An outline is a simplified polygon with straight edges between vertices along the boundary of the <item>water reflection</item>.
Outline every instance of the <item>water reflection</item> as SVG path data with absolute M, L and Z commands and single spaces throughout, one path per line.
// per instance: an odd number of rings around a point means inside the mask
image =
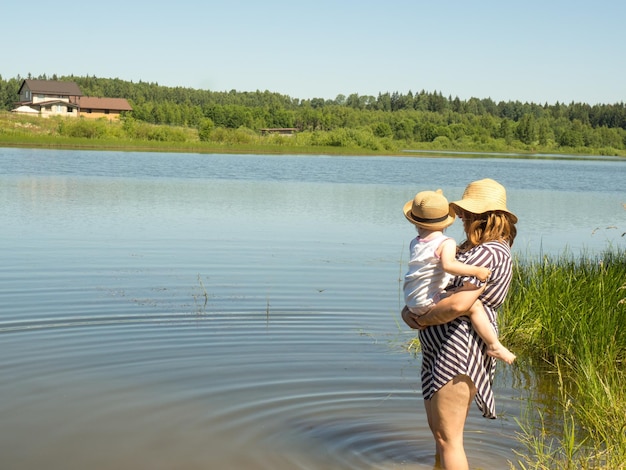
M 624 238 L 604 226 L 625 227 L 623 163 L 589 162 L 463 161 L 452 159 L 288 157 L 133 154 L 110 152 L 60 152 L 0 149 L 0 239 L 5 247 L 0 275 L 0 327 L 3 373 L 0 377 L 1 410 L 6 431 L 0 437 L 3 464 L 12 469 L 203 468 L 431 468 L 433 451 L 419 393 L 419 358 L 405 352 L 402 345 L 414 335 L 399 324 L 400 288 L 408 242 L 414 231 L 401 216 L 401 206 L 421 187 L 442 187 L 451 199 L 461 196 L 466 181 L 490 175 L 509 187 L 510 208 L 521 218 L 518 252 L 561 251 L 567 245 L 602 250 L 608 241 L 623 246 Z M 468 422 L 466 441 L 471 463 L 476 468 L 506 468 L 518 446 L 516 420 L 526 403 L 530 379 L 516 377 L 512 368 L 500 368 L 496 386 L 499 420 L 487 422 L 473 409 Z

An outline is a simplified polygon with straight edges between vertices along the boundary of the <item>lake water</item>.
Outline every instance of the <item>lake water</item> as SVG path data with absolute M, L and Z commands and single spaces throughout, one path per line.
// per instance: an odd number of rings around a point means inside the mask
M 468 182 L 490 176 L 507 186 L 509 208 L 520 217 L 515 252 L 521 256 L 604 251 L 609 246 L 626 248 L 626 161 L 591 161 L 496 159 L 219 155 L 0 149 L 0 239 L 3 261 L 0 267 L 0 358 L 1 467 L 6 469 L 91 470 L 116 469 L 347 469 L 432 468 L 434 450 L 423 410 L 419 380 L 419 358 L 407 353 L 404 346 L 415 335 L 399 322 L 401 276 L 405 273 L 409 240 L 416 233 L 402 216 L 402 205 L 419 190 L 442 188 L 450 200 L 458 199 Z M 473 406 L 466 429 L 466 447 L 472 468 L 503 469 L 515 459 L 517 422 L 532 392 L 517 368 L 499 365 L 495 388 L 499 419 L 486 421 Z M 458 223 L 448 232 L 460 241 L 461 227 Z

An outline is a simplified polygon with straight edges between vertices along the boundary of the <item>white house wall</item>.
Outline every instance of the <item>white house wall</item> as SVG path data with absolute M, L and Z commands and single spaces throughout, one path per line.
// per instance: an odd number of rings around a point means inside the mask
M 56 100 L 64 101 L 65 102 L 69 103 L 69 97 L 65 96 L 54 96 L 50 95 L 36 94 L 37 95 L 33 95 L 33 99 L 32 102 L 35 103 L 39 103 L 47 101 Z

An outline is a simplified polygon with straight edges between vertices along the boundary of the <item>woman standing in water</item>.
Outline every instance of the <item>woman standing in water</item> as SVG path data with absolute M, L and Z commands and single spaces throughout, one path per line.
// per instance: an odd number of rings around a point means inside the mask
M 464 425 L 473 400 L 486 418 L 496 418 L 492 386 L 495 370 L 495 359 L 487 354 L 487 346 L 472 327 L 466 315 L 476 301 L 481 301 L 497 333 L 497 310 L 505 300 L 512 276 L 512 262 L 510 249 L 516 236 L 517 217 L 506 208 L 506 188 L 491 179 L 484 179 L 468 184 L 461 200 L 450 203 L 456 214 L 463 222 L 466 239 L 460 246 L 458 260 L 464 263 L 488 267 L 492 274 L 486 284 L 473 277 L 456 276 L 448 290 L 464 287 L 438 302 L 427 314 L 419 316 L 412 313 L 405 307 L 402 312 L 402 318 L 409 327 L 418 329 L 423 355 L 421 377 L 423 395 L 428 422 L 436 444 L 436 465 L 445 470 L 465 470 L 469 468 L 463 444 Z

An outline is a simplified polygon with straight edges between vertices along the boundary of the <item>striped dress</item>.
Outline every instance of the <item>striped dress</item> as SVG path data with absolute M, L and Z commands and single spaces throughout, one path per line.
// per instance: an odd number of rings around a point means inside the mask
M 421 375 L 423 398 L 427 400 L 444 385 L 458 375 L 468 375 L 477 389 L 475 400 L 484 417 L 489 418 L 496 418 L 495 406 L 492 386 L 495 373 L 495 359 L 486 354 L 486 345 L 472 327 L 468 316 L 457 318 L 446 324 L 429 327 L 419 332 L 423 358 Z M 510 283 L 512 275 L 511 253 L 508 244 L 499 242 L 487 242 L 459 255 L 458 260 L 467 264 L 485 266 L 491 269 L 492 273 L 485 291 L 479 297 L 497 333 L 496 311 L 504 302 Z M 483 284 L 475 278 L 467 277 L 455 277 L 452 286 L 459 286 L 467 281 L 479 286 Z

